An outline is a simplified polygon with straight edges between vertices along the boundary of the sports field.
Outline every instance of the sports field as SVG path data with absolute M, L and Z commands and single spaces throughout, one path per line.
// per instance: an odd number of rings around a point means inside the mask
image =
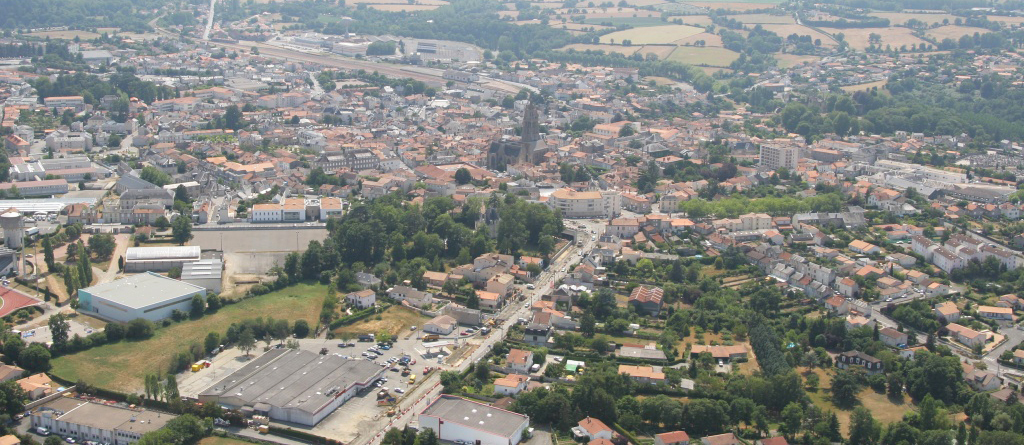
M 0 317 L 6 316 L 21 308 L 42 304 L 43 302 L 16 290 L 4 287 L 0 289 Z
M 601 37 L 601 43 L 621 43 L 629 39 L 634 45 L 655 44 L 668 44 L 687 37 L 704 32 L 703 28 L 685 25 L 667 25 L 663 26 L 655 26 L 625 30 L 607 34 Z

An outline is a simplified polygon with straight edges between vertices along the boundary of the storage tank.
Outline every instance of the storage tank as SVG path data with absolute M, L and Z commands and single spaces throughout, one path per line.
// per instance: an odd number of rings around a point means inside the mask
M 4 236 L 4 243 L 7 248 L 16 250 L 22 248 L 23 242 L 23 226 L 22 215 L 18 212 L 13 210 L 0 215 L 0 226 L 3 230 Z

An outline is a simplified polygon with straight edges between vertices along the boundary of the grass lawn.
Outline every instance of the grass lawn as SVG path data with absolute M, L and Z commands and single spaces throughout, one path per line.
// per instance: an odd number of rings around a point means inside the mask
M 914 409 L 908 397 L 904 395 L 903 399 L 898 401 L 891 400 L 886 394 L 880 394 L 869 388 L 864 388 L 857 396 L 861 406 L 865 407 L 879 423 L 884 425 L 902 420 L 904 414 Z M 826 411 L 831 411 L 835 412 L 839 420 L 843 433 L 848 435 L 849 429 L 850 416 L 853 409 L 844 409 L 837 407 L 832 403 L 830 395 L 830 388 L 833 371 L 816 368 L 813 372 L 819 375 L 820 380 L 818 391 L 808 391 L 808 395 L 818 407 Z M 806 372 L 807 368 L 798 368 L 798 372 L 802 374 Z
M 197 320 L 173 324 L 168 327 L 158 329 L 152 338 L 139 342 L 125 341 L 106 345 L 52 360 L 52 373 L 61 378 L 72 381 L 84 380 L 90 384 L 105 388 L 122 391 L 134 391 L 141 387 L 144 376 L 149 373 L 166 372 L 173 356 L 183 351 L 194 342 L 202 343 L 209 332 L 219 332 L 222 336 L 230 324 L 244 319 L 266 316 L 293 321 L 303 318 L 312 324 L 316 322 L 326 291 L 326 285 L 299 284 L 262 296 L 250 298 L 223 308 L 214 314 L 209 314 Z
M 621 43 L 626 40 L 631 40 L 632 44 L 636 45 L 641 44 L 665 44 L 697 34 L 702 33 L 705 29 L 697 27 L 685 25 L 666 25 L 662 26 L 653 26 L 624 30 L 608 34 L 601 37 L 601 43 Z
M 354 336 L 367 333 L 376 333 L 384 330 L 394 336 L 404 331 L 413 325 L 422 326 L 429 318 L 421 315 L 413 310 L 399 306 L 392 306 L 380 315 L 379 321 L 375 315 L 347 326 L 341 327 L 333 331 L 337 334 L 348 334 Z

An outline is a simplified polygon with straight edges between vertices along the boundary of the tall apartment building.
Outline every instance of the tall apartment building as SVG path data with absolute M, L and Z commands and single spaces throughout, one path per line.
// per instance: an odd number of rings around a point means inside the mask
M 777 170 L 784 167 L 791 171 L 796 170 L 798 164 L 800 148 L 796 145 L 782 144 L 763 144 L 760 148 L 760 166 L 765 169 L 770 170 Z
M 560 189 L 552 193 L 547 202 L 550 207 L 560 210 L 563 217 L 574 218 L 611 218 L 617 216 L 621 213 L 620 193 L 612 191 L 593 191 L 579 192 L 569 189 Z

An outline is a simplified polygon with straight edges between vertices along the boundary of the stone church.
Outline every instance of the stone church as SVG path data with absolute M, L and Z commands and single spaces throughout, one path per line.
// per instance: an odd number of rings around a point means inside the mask
M 543 161 L 543 157 L 547 152 L 547 147 L 540 135 L 538 112 L 534 104 L 529 104 L 524 111 L 524 115 L 521 132 L 521 136 L 517 139 L 501 139 L 492 142 L 488 149 L 487 160 L 487 168 L 498 171 L 506 171 L 506 166 L 524 163 L 537 164 Z

